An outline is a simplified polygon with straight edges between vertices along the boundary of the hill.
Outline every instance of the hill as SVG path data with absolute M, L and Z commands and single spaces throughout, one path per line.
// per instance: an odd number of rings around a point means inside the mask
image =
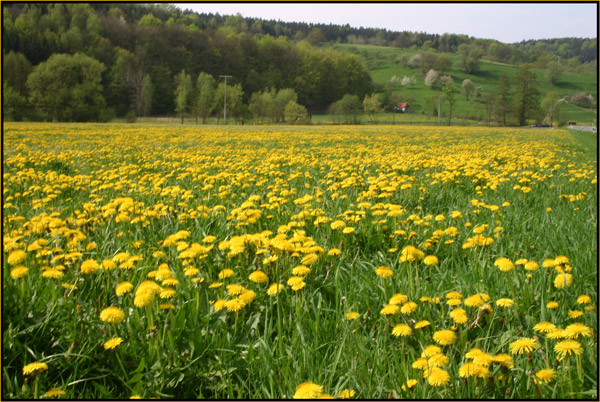
M 366 66 L 378 89 L 382 92 L 391 91 L 401 101 L 410 103 L 414 112 L 423 113 L 431 98 L 442 94 L 440 89 L 433 89 L 425 85 L 423 75 L 419 68 L 412 68 L 407 62 L 413 55 L 426 53 L 420 49 L 400 49 L 384 46 L 366 45 L 335 44 L 331 46 L 337 50 L 354 54 L 360 57 Z M 455 117 L 474 120 L 485 120 L 485 98 L 496 91 L 500 76 L 504 74 L 513 82 L 520 66 L 486 60 L 481 60 L 480 70 L 473 74 L 467 74 L 460 68 L 458 57 L 455 53 L 443 53 L 435 52 L 436 57 L 447 57 L 451 62 L 450 68 L 442 74 L 449 76 L 460 86 L 466 78 L 471 80 L 476 90 L 474 95 L 468 101 L 463 93 L 458 96 L 455 108 Z M 570 99 L 575 95 L 584 92 L 591 95 L 597 101 L 597 75 L 593 73 L 584 73 L 562 72 L 554 85 L 546 78 L 546 69 L 530 68 L 535 75 L 538 90 L 542 99 L 550 92 L 556 92 L 560 98 L 564 98 L 563 121 L 573 121 L 591 124 L 598 118 L 593 104 L 586 107 L 579 106 Z M 415 83 L 403 87 L 402 79 L 414 77 Z

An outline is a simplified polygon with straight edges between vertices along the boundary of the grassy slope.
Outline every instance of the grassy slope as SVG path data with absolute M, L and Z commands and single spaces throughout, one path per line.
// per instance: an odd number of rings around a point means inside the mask
M 392 60 L 393 55 L 398 55 L 398 59 L 403 55 L 412 55 L 420 51 L 368 45 L 359 45 L 337 44 L 335 48 L 342 51 L 352 52 L 360 56 L 369 67 L 369 71 L 376 82 L 381 83 L 388 81 L 395 75 L 401 79 L 405 76 L 415 76 L 418 83 L 409 89 L 399 86 L 397 90 L 405 100 L 412 97 L 416 100 L 413 105 L 417 110 L 421 110 L 424 98 L 442 92 L 433 90 L 425 86 L 417 70 L 404 67 L 401 63 L 395 64 Z M 578 92 L 583 92 L 591 93 L 597 100 L 597 83 L 596 76 L 592 74 L 584 74 L 562 73 L 561 82 L 553 86 L 544 76 L 544 70 L 533 69 L 537 77 L 538 86 L 543 98 L 549 91 L 556 91 L 562 96 L 570 96 Z M 493 92 L 501 72 L 512 78 L 516 75 L 519 67 L 500 63 L 483 61 L 479 72 L 475 75 L 467 75 L 453 64 L 451 71 L 444 73 L 453 77 L 456 83 L 460 86 L 465 78 L 471 79 L 476 87 L 481 86 L 485 92 Z M 566 118 L 570 121 L 575 121 L 581 124 L 592 124 L 596 119 L 596 113 L 569 103 L 565 106 Z M 455 108 L 455 116 L 469 118 L 475 113 L 482 115 L 482 105 L 478 102 L 468 100 L 460 93 Z M 446 54 L 454 61 L 457 60 L 453 54 Z

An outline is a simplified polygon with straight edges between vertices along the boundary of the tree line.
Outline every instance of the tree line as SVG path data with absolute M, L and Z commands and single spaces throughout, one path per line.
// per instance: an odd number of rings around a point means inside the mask
M 358 56 L 329 49 L 320 49 L 304 41 L 297 43 L 285 36 L 274 37 L 268 34 L 252 35 L 246 32 L 237 32 L 228 25 L 212 28 L 199 29 L 195 24 L 160 20 L 151 11 L 166 9 L 132 4 L 39 3 L 20 4 L 14 3 L 3 9 L 3 88 L 9 92 L 10 108 L 27 118 L 70 120 L 104 119 L 133 113 L 137 116 L 173 114 L 177 106 L 177 77 L 183 70 L 195 80 L 202 71 L 216 79 L 221 75 L 231 75 L 230 85 L 242 87 L 242 102 L 247 105 L 252 94 L 270 89 L 279 90 L 291 87 L 297 95 L 297 102 L 312 111 L 321 111 L 348 92 L 361 97 L 372 91 L 372 79 Z M 65 102 L 75 104 L 81 101 L 82 94 L 58 92 L 57 99 L 45 99 L 55 105 L 42 105 L 44 82 L 39 76 L 66 75 L 63 88 L 74 80 L 92 92 L 85 97 L 87 110 L 80 110 L 81 106 L 64 108 Z M 127 19 L 125 11 L 135 11 L 142 16 L 138 19 Z

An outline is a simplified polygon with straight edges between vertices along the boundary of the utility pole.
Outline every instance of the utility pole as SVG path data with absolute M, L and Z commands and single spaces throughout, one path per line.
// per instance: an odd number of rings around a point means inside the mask
M 221 75 L 218 77 L 226 79 L 225 80 L 225 84 L 224 103 L 224 120 L 226 124 L 226 100 L 227 82 L 227 78 L 231 78 L 233 76 L 229 75 Z

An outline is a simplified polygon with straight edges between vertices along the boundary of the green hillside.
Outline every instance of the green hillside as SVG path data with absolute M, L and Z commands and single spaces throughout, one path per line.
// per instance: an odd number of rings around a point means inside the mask
M 422 49 L 402 49 L 370 45 L 359 45 L 337 44 L 332 47 L 338 50 L 355 54 L 361 57 L 373 79 L 381 87 L 388 83 L 395 75 L 401 81 L 404 76 L 416 78 L 416 84 L 404 87 L 398 83 L 393 88 L 393 92 L 397 93 L 402 101 L 409 101 L 414 113 L 423 114 L 426 98 L 442 94 L 441 90 L 435 90 L 426 86 L 419 70 L 407 67 L 401 61 L 402 56 L 411 56 L 418 53 L 423 53 Z M 449 57 L 452 61 L 452 66 L 449 71 L 444 71 L 444 75 L 450 75 L 459 88 L 465 78 L 471 79 L 475 87 L 481 87 L 482 96 L 478 99 L 473 95 L 468 102 L 462 92 L 457 96 L 457 100 L 453 114 L 456 118 L 484 120 L 485 112 L 485 105 L 481 100 L 485 94 L 494 92 L 500 75 L 504 72 L 510 80 L 514 79 L 519 67 L 511 65 L 482 60 L 480 69 L 476 74 L 468 75 L 458 67 L 456 54 L 446 53 L 435 53 Z M 531 71 L 535 73 L 541 101 L 551 91 L 557 92 L 561 98 L 566 97 L 563 105 L 564 121 L 574 121 L 580 124 L 594 124 L 597 118 L 596 110 L 583 108 L 572 103 L 570 99 L 572 95 L 581 92 L 592 94 L 597 104 L 597 75 L 592 73 L 586 74 L 562 72 L 558 83 L 553 86 L 545 76 L 545 70 L 532 68 Z M 444 105 L 441 112 L 444 113 Z

